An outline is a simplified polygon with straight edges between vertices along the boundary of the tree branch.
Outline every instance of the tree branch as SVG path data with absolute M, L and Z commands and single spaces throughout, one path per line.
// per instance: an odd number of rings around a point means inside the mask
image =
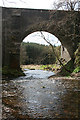
M 56 3 L 54 2 L 53 4 L 54 8 L 58 9 L 57 10 L 61 8 L 63 8 L 63 10 L 67 9 L 65 10 L 71 10 L 69 11 L 76 10 L 76 5 L 79 5 L 80 1 L 80 0 L 73 0 L 75 1 L 69 0 L 71 1 L 67 0 L 60 0 L 62 1 L 58 0 L 58 2 Z M 66 7 L 67 8 L 65 8 L 65 7 Z
M 55 56 L 57 57 L 57 59 L 59 62 L 67 72 L 71 73 L 71 71 L 66 68 L 61 61 L 58 56 L 55 52 L 53 45 L 46 39 L 42 32 L 43 31 L 40 31 L 41 35 L 41 36 L 51 47 Z

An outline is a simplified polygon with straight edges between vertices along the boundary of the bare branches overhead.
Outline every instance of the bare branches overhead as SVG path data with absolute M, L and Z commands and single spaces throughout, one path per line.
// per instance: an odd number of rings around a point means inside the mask
M 62 10 L 67 10 L 71 11 L 78 10 L 76 11 L 80 10 L 80 0 L 58 0 L 58 1 L 53 3 L 53 9 Z

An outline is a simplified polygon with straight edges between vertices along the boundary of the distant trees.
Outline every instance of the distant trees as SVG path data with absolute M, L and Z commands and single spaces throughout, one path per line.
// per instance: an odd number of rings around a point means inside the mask
M 76 11 L 80 10 L 80 0 L 58 0 L 58 1 L 53 3 L 53 9 L 55 9 L 60 10 L 58 9 L 62 10 L 66 10 L 73 11 L 78 10 Z
M 51 48 L 53 53 L 59 62 L 59 58 L 61 53 L 60 54 L 61 50 L 60 51 L 59 53 L 58 49 L 59 48 L 58 46 L 57 48 L 55 43 L 53 47 L 54 40 L 53 43 L 47 38 L 45 36 L 43 32 L 41 31 L 40 30 L 41 37 L 48 43 Z M 56 47 L 57 49 L 54 48 Z
M 21 45 L 21 52 L 20 56 L 21 62 L 20 64 L 54 64 L 56 60 L 56 56 L 54 55 L 52 50 L 50 46 L 47 46 L 34 43 L 24 43 L 24 41 Z M 58 47 L 54 46 L 55 49 L 58 49 L 56 48 L 60 49 L 58 45 Z
M 24 43 L 24 41 L 21 45 L 21 64 L 54 64 L 59 58 L 61 54 L 61 46 L 55 46 L 59 43 L 60 44 L 57 39 L 56 41 L 55 39 L 55 41 L 51 39 L 50 40 L 48 33 L 46 36 L 44 32 L 39 31 L 39 34 L 34 35 L 39 37 L 48 43 L 48 45 L 47 46 L 38 44 L 36 43 Z M 22 51 L 23 51 L 27 51 L 26 52 L 26 54 L 25 53 L 25 52 L 23 54 Z M 54 49 L 55 52 L 53 52 Z M 26 55 L 27 56 L 27 57 L 24 56 Z M 25 60 L 22 59 L 25 58 Z

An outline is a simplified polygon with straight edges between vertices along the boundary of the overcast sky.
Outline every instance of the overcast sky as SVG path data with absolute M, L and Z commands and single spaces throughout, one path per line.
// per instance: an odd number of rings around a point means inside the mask
M 33 42 L 41 44 L 48 45 L 48 43 L 41 37 L 41 33 L 39 32 L 35 32 L 31 34 L 26 37 L 23 41 L 24 42 Z M 61 45 L 60 41 L 57 39 L 59 38 L 57 38 L 53 35 L 47 32 L 43 32 L 43 36 L 44 35 L 47 40 L 48 38 L 48 41 L 53 45 L 57 45 L 55 46 Z
M 25 8 L 30 8 L 43 9 L 52 9 L 52 5 L 54 0 L 0 0 L 0 6 L 11 7 Z
M 4 1 L 0 0 L 0 6 L 8 7 L 21 8 L 27 8 L 42 9 L 52 9 L 52 5 L 54 0 L 2 0 Z M 40 36 L 39 32 L 34 32 L 36 33 L 30 34 L 29 36 L 25 36 L 27 37 L 22 41 L 27 42 L 34 42 L 47 45 L 47 44 Z M 49 39 L 52 43 L 52 44 L 59 45 L 60 45 L 60 43 L 56 37 L 49 33 L 45 32 L 44 33 L 45 37 Z

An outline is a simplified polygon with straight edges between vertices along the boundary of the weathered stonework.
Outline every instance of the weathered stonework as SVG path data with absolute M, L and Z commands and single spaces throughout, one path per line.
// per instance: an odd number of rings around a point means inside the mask
M 71 60 L 71 58 L 67 50 L 64 46 L 61 46 L 61 58 L 62 58 L 67 62 Z
M 50 33 L 54 35 L 59 39 L 62 44 L 68 51 L 71 58 L 73 58 L 74 54 L 75 49 L 76 51 L 77 46 L 80 41 L 80 12 L 61 11 L 47 10 L 29 9 L 13 8 L 2 8 L 2 26 L 3 30 L 2 30 L 3 48 L 3 66 L 7 66 L 11 68 L 18 69 L 20 68 L 20 45 L 23 39 L 28 35 L 34 32 L 39 31 L 45 31 Z
M 2 8 L 0 8 L 0 97 L 2 98 Z M 1 98 L 0 101 L 0 119 L 2 119 L 2 100 Z
M 2 8 L 0 8 L 0 69 L 2 66 Z M 0 77 L 1 75 L 1 70 L 0 72 Z

